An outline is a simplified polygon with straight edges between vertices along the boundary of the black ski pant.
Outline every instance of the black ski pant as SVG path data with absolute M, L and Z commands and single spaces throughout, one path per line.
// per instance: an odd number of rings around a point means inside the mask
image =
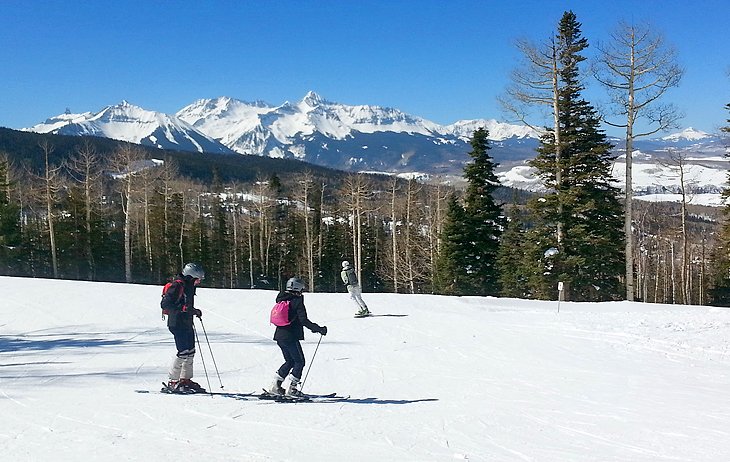
M 173 334 L 178 357 L 184 357 L 195 353 L 195 334 L 193 326 L 177 326 L 172 328 L 168 328 L 171 333 Z
M 302 374 L 305 364 L 305 359 L 302 347 L 299 340 L 292 341 L 276 341 L 281 350 L 285 361 L 277 371 L 280 377 L 285 378 L 291 372 L 292 376 L 299 380 L 301 379 Z

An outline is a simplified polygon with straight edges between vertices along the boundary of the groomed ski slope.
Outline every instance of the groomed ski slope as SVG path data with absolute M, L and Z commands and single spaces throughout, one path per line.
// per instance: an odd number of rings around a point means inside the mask
M 311 320 L 329 327 L 329 335 L 323 338 L 303 390 L 315 393 L 335 392 L 352 396 L 348 402 L 284 404 L 250 398 L 164 395 L 157 393 L 174 353 L 172 338 L 161 319 L 158 304 L 162 287 L 2 277 L 0 283 L 3 300 L 0 310 L 0 459 L 7 461 L 294 461 L 298 462 L 411 461 L 730 461 L 730 309 L 627 303 L 562 303 L 558 315 L 555 303 L 490 298 L 417 295 L 363 294 L 373 313 L 396 315 L 354 319 L 355 306 L 346 294 L 304 294 Z M 212 390 L 251 393 L 268 384 L 281 359 L 267 318 L 276 293 L 257 290 L 227 290 L 200 288 L 196 305 L 204 311 L 203 321 L 221 377 L 219 382 L 201 327 L 197 325 Z M 310 360 L 319 336 L 309 333 L 303 347 Z M 198 352 L 195 379 L 208 386 Z

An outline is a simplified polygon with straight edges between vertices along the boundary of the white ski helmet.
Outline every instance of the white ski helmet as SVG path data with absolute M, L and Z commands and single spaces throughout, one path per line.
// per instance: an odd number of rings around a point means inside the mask
M 351 268 L 350 262 L 345 260 L 346 261 L 342 261 L 342 268 L 346 270 L 347 269 Z
M 186 264 L 182 270 L 182 274 L 185 276 L 190 276 L 197 279 L 203 279 L 205 276 L 205 272 L 202 266 L 196 263 L 191 263 Z
M 297 277 L 292 277 L 287 281 L 286 286 L 286 290 L 289 291 L 297 292 L 301 292 L 304 290 L 305 286 L 304 282 L 299 278 Z

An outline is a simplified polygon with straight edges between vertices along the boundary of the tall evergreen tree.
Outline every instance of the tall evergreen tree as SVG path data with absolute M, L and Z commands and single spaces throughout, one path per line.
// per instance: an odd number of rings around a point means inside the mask
M 579 76 L 579 64 L 585 59 L 581 53 L 589 44 L 581 35 L 580 25 L 574 13 L 566 12 L 560 21 L 556 38 L 559 45 L 560 79 L 558 114 L 560 129 L 560 159 L 555 159 L 556 141 L 551 129 L 541 139 L 538 155 L 530 164 L 536 168 L 548 191 L 544 196 L 531 201 L 529 205 L 538 228 L 531 232 L 533 242 L 539 241 L 543 248 L 534 247 L 530 260 L 542 268 L 533 268 L 531 274 L 539 274 L 541 269 L 544 278 L 534 292 L 543 296 L 557 293 L 557 281 L 564 282 L 571 300 L 610 300 L 619 298 L 622 290 L 621 279 L 624 261 L 622 229 L 623 225 L 622 208 L 619 198 L 620 190 L 611 184 L 612 146 L 599 126 L 600 120 L 595 110 L 581 95 L 583 88 Z M 557 223 L 563 223 L 562 241 L 552 231 Z M 558 254 L 547 250 L 557 248 Z
M 487 129 L 481 128 L 474 132 L 471 142 L 472 150 L 468 153 L 473 160 L 464 169 L 467 186 L 463 199 L 463 205 L 454 199 L 450 201 L 442 237 L 443 243 L 438 265 L 439 271 L 437 290 L 443 293 L 482 295 L 497 295 L 499 291 L 499 275 L 496 263 L 500 240 L 506 224 L 500 205 L 495 202 L 493 193 L 499 186 L 499 182 L 494 171 L 496 166 L 488 152 L 490 148 Z
M 499 278 L 501 290 L 500 295 L 505 297 L 520 298 L 529 298 L 530 296 L 526 272 L 523 268 L 524 262 L 524 247 L 526 243 L 524 227 L 521 221 L 516 217 L 511 217 L 502 238 L 498 259 L 498 263 L 500 270 L 500 278 Z

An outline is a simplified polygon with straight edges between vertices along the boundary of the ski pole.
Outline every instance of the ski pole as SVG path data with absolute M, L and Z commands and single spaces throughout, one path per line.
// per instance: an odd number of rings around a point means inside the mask
M 224 386 L 222 383 L 221 377 L 214 357 L 210 343 L 208 339 L 207 333 L 203 323 L 202 318 L 199 318 L 200 323 L 202 328 L 203 328 L 204 333 L 210 352 L 211 356 L 217 375 L 220 384 L 220 388 L 223 390 Z
M 311 360 L 310 361 L 309 366 L 306 373 L 301 386 L 299 391 L 303 390 L 304 385 L 308 376 L 309 372 L 310 371 L 315 357 L 323 336 L 324 335 L 320 334 L 320 338 L 318 342 L 314 352 Z
M 209 378 L 205 364 L 204 357 L 198 336 L 197 331 L 194 326 L 194 322 L 193 324 L 193 329 L 195 336 L 196 341 L 201 354 L 200 355 L 205 374 L 208 387 L 208 390 L 212 389 L 211 388 Z

